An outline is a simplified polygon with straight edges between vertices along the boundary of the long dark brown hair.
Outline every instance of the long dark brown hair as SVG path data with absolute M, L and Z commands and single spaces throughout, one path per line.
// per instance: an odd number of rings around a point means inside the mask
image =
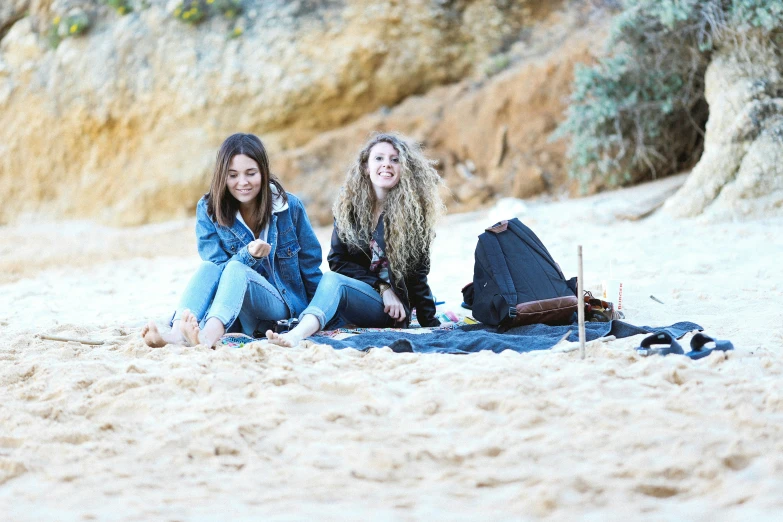
M 273 203 L 273 196 L 270 184 L 274 186 L 282 199 L 287 202 L 287 195 L 279 181 L 270 171 L 267 153 L 263 144 L 259 138 L 252 134 L 237 133 L 230 136 L 224 141 L 218 152 L 209 192 L 207 196 L 207 211 L 210 217 L 215 220 L 221 225 L 229 227 L 233 225 L 236 214 L 239 209 L 239 203 L 229 192 L 227 186 L 228 172 L 231 161 L 237 155 L 244 155 L 255 161 L 258 165 L 261 178 L 261 190 L 256 198 L 251 219 L 247 224 L 256 236 L 262 231 L 271 218 Z

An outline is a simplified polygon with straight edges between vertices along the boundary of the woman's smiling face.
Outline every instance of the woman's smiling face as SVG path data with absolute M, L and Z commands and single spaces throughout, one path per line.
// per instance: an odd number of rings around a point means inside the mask
M 378 199 L 384 199 L 385 195 L 399 183 L 401 172 L 401 165 L 398 151 L 389 142 L 380 142 L 372 147 L 369 154 L 367 166 L 370 178 L 372 184 Z
M 259 193 L 261 188 L 261 176 L 258 164 L 251 158 L 243 154 L 238 154 L 232 158 L 229 166 L 227 182 L 227 187 L 230 194 L 239 201 L 240 206 L 247 204 L 255 200 Z

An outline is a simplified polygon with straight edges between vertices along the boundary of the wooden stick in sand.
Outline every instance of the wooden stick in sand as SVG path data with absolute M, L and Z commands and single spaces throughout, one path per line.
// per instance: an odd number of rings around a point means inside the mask
M 88 345 L 103 345 L 105 341 L 97 341 L 84 339 L 63 337 L 57 336 L 52 336 L 44 334 L 39 334 L 38 337 L 44 340 L 60 341 L 65 342 L 75 342 Z
M 578 295 L 578 325 L 580 348 L 580 353 L 581 359 L 585 359 L 585 346 L 584 303 L 583 280 L 583 262 L 582 245 L 578 245 L 578 287 L 577 291 Z

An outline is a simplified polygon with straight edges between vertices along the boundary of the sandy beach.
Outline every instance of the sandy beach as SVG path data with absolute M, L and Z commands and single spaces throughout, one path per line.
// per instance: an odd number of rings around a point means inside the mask
M 383 347 L 365 353 L 310 343 L 290 350 L 257 342 L 239 349 L 147 348 L 138 333 L 150 318 L 164 325 L 198 262 L 192 219 L 118 230 L 83 221 L 0 227 L 0 518 L 4 520 L 537 520 L 779 520 L 783 514 L 783 285 L 781 273 L 783 218 L 738 222 L 675 219 L 659 213 L 637 220 L 620 219 L 683 181 L 680 177 L 586 198 L 558 201 L 502 201 L 492 210 L 446 216 L 437 232 L 430 283 L 444 310 L 471 313 L 459 307 L 462 286 L 471 280 L 476 235 L 497 220 L 517 216 L 537 233 L 569 278 L 577 273 L 577 244 L 584 246 L 586 288 L 596 291 L 607 277 L 624 281 L 626 322 L 654 326 L 692 320 L 714 338 L 731 340 L 737 350 L 693 361 L 681 356 L 643 358 L 634 352 L 643 336 L 590 344 L 585 361 L 566 343 L 553 350 L 528 354 L 483 352 L 465 356 L 396 354 Z M 105 341 L 99 346 L 42 340 L 37 333 Z M 316 230 L 323 245 L 328 245 L 329 229 Z

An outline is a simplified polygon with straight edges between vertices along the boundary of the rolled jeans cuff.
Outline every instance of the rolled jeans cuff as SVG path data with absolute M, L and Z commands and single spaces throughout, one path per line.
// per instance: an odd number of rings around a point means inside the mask
M 305 315 L 309 314 L 315 316 L 319 323 L 321 331 L 325 328 L 326 324 L 326 315 L 320 308 L 313 306 L 308 306 L 298 317 L 300 323 Z
M 239 314 L 239 310 L 232 310 L 226 306 L 213 304 L 204 320 L 204 325 L 210 318 L 214 317 L 218 319 L 224 326 L 226 328 L 230 327 L 234 322 Z

